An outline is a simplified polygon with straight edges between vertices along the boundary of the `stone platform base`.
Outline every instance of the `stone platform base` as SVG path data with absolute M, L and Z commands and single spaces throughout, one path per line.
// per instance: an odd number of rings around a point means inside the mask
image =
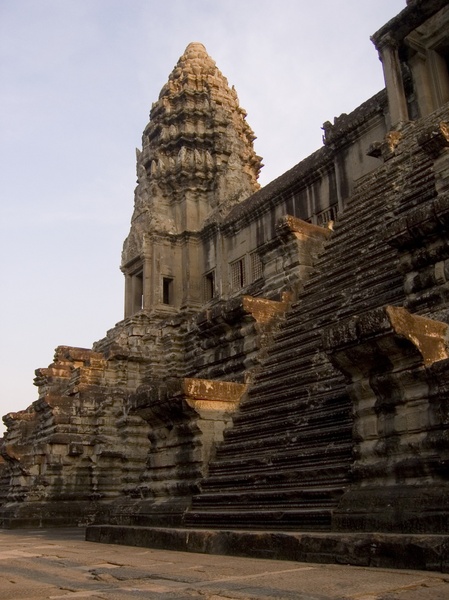
M 52 528 L 81 527 L 93 522 L 99 513 L 104 520 L 109 518 L 108 506 L 91 500 L 56 500 L 54 501 L 46 501 L 7 503 L 0 507 L 0 529 Z
M 303 562 L 347 564 L 360 566 L 428 570 L 449 572 L 449 535 L 401 534 L 376 533 L 292 532 L 275 532 L 163 528 L 102 525 L 92 525 L 86 529 L 86 541 L 119 544 L 169 550 L 250 557 Z

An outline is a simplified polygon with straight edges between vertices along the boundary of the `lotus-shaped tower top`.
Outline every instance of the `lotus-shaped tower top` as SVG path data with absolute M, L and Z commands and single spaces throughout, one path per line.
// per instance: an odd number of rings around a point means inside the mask
M 141 234 L 156 231 L 179 233 L 186 231 L 199 231 L 207 221 L 221 219 L 236 204 L 246 198 L 259 188 L 257 180 L 261 166 L 261 158 L 256 155 L 253 147 L 254 133 L 246 121 L 246 112 L 240 107 L 235 89 L 230 87 L 227 81 L 201 43 L 195 42 L 189 44 L 168 78 L 150 112 L 150 121 L 143 132 L 142 151 L 137 151 L 138 186 L 136 190 L 133 223 L 138 226 Z

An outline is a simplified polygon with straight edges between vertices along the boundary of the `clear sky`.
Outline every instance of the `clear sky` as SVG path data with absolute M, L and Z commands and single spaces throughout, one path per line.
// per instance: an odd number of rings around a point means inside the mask
M 141 134 L 147 122 L 150 107 L 189 41 L 201 41 L 237 93 L 257 138 L 255 146 L 265 165 L 260 180 L 263 186 L 321 146 L 322 123 L 351 110 L 384 87 L 381 65 L 369 36 L 407 5 L 405 0 L 123 0 L 0 0 L 0 263 L 1 267 L 0 414 L 24 409 L 37 399 L 37 390 L 32 383 L 35 369 L 51 363 L 56 345 L 90 346 L 123 317 L 123 277 L 119 270 L 122 243 L 127 234 L 132 211 L 135 182 L 135 148 L 141 146 Z

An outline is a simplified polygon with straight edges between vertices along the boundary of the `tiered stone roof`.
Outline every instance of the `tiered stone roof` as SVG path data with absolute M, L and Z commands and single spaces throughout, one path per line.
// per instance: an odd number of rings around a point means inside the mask
M 132 221 L 135 230 L 125 244 L 124 263 L 139 251 L 143 235 L 152 232 L 181 233 L 184 229 L 183 220 L 173 213 L 172 204 L 185 202 L 187 196 L 194 193 L 196 202 L 204 205 L 200 212 L 202 216 L 194 229 L 198 230 L 203 226 L 204 218 L 220 218 L 236 204 L 259 188 L 257 180 L 261 166 L 261 158 L 256 155 L 253 147 L 254 133 L 246 121 L 246 112 L 240 107 L 235 89 L 231 87 L 201 43 L 195 42 L 189 44 L 170 75 L 150 113 L 150 121 L 144 131 L 142 141 L 142 150 L 137 152 L 137 166 L 138 184 L 135 194 L 135 208 Z

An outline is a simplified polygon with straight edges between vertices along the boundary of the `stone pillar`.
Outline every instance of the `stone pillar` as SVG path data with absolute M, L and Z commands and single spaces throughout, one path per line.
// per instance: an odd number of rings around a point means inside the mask
M 142 309 L 148 312 L 154 307 L 155 299 L 155 288 L 156 284 L 155 277 L 154 261 L 155 249 L 155 240 L 151 237 L 147 235 L 143 235 L 141 255 L 142 257 Z
M 149 427 L 149 449 L 146 461 L 146 469 L 140 473 L 138 485 L 127 490 L 127 496 L 117 500 L 112 508 L 110 523 L 124 525 L 154 525 L 159 526 L 180 525 L 184 514 L 190 503 L 192 495 L 198 493 L 198 482 L 206 475 L 209 462 L 214 454 L 216 445 L 223 439 L 223 433 L 247 388 L 245 384 L 189 378 L 185 379 L 169 378 L 142 386 L 130 399 L 133 406 L 129 414 L 141 417 Z
M 385 36 L 380 42 L 378 46 L 379 56 L 382 62 L 384 75 L 388 98 L 391 123 L 393 127 L 401 122 L 409 120 L 408 109 L 401 70 L 401 66 L 396 42 L 390 36 Z
M 144 270 L 140 273 L 135 274 L 132 278 L 132 296 L 133 314 L 139 312 L 143 307 L 143 296 L 144 284 L 143 286 L 144 278 Z
M 414 92 L 417 98 L 421 118 L 428 115 L 439 107 L 444 105 L 449 99 L 449 84 L 448 69 L 441 39 L 441 31 L 446 30 L 449 24 L 449 10 L 446 6 L 446 11 L 435 17 L 427 23 L 425 34 L 418 29 L 410 33 L 406 38 L 406 45 L 414 52 L 407 61 L 411 70 L 414 84 Z
M 436 196 L 421 203 L 409 210 L 405 215 L 393 220 L 385 230 L 384 239 L 398 251 L 399 262 L 398 267 L 404 278 L 405 307 L 412 312 L 425 313 L 435 319 L 448 322 L 449 316 L 448 300 L 449 296 L 449 246 L 448 242 L 449 228 L 449 123 L 440 122 L 421 130 L 417 138 L 418 144 L 428 156 L 424 160 L 431 158 Z M 417 166 L 424 158 L 420 152 L 415 158 Z
M 132 315 L 133 304 L 132 299 L 132 276 L 128 273 L 124 271 L 125 282 L 124 305 L 124 319 Z
M 193 233 L 189 235 L 185 235 L 180 252 L 182 258 L 179 265 L 175 265 L 175 272 L 178 283 L 177 287 L 178 291 L 176 304 L 182 308 L 180 309 L 193 310 L 197 309 L 203 305 L 202 284 L 203 269 L 204 260 L 202 254 L 202 248 L 197 236 Z
M 411 314 L 402 307 L 386 306 L 352 318 L 328 329 L 324 336 L 324 343 L 331 361 L 347 378 L 347 391 L 353 403 L 354 425 L 353 430 L 354 458 L 350 488 L 343 496 L 333 516 L 333 528 L 337 530 L 439 533 L 449 526 L 447 507 L 449 487 L 445 473 L 448 456 L 449 426 L 446 409 L 449 366 L 447 343 L 448 324 Z
M 431 79 L 429 76 L 429 72 L 427 60 L 427 55 L 425 49 L 420 50 L 422 51 L 417 51 L 415 55 L 409 60 L 409 64 L 412 71 L 414 83 L 414 89 L 418 103 L 420 116 L 425 116 L 430 114 L 435 108 L 432 96 L 432 88 Z
M 132 316 L 141 311 L 145 306 L 145 298 L 144 294 L 145 286 L 145 264 L 137 266 L 133 269 L 123 269 L 125 276 L 125 304 L 124 317 L 127 318 Z
M 199 417 L 197 424 L 202 434 L 202 455 L 203 473 L 204 475 L 210 459 L 214 452 L 216 444 L 223 440 L 223 432 L 240 402 L 247 389 L 247 385 L 230 382 L 185 378 L 182 385 L 182 393 L 187 404 L 196 412 Z

